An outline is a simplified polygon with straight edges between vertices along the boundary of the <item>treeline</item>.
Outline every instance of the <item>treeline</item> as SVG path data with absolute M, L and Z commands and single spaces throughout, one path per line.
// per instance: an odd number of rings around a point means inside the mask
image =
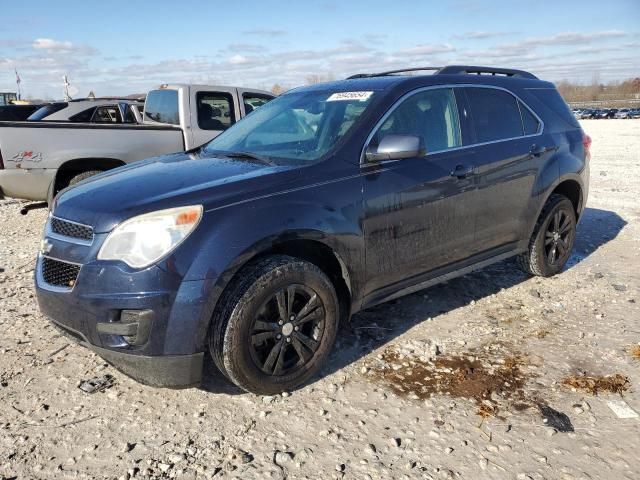
M 565 80 L 557 83 L 556 86 L 567 103 L 610 101 L 615 100 L 636 99 L 640 99 L 640 76 L 622 81 L 610 82 L 606 84 L 599 82 L 596 77 L 589 85 L 576 84 Z

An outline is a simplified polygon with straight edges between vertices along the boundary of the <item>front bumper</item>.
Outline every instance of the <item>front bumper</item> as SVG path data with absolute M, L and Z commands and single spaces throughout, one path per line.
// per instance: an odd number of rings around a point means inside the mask
M 156 387 L 167 387 L 178 388 L 196 386 L 201 382 L 204 357 L 204 352 L 187 355 L 172 355 L 160 356 L 132 355 L 124 352 L 98 347 L 90 343 L 82 333 L 74 330 L 67 326 L 50 319 L 55 326 L 82 345 L 90 349 L 116 368 L 140 383 Z
M 205 281 L 186 281 L 155 266 L 141 271 L 129 270 L 126 266 L 111 262 L 92 261 L 82 265 L 74 285 L 66 288 L 48 285 L 42 274 L 44 257 L 40 255 L 37 262 L 35 280 L 37 298 L 41 312 L 66 333 L 95 352 L 122 372 L 147 385 L 178 388 L 196 385 L 201 379 L 207 332 L 201 328 L 201 321 L 211 315 L 207 308 Z M 54 258 L 62 252 L 55 248 L 52 253 Z M 65 252 L 60 258 L 69 258 L 72 252 Z M 129 316 L 131 312 L 140 312 L 139 316 Z M 127 321 L 137 322 L 135 329 Z M 56 248 L 60 245 L 54 238 Z
M 9 168 L 0 171 L 0 199 L 4 196 L 24 199 L 36 201 L 43 201 L 47 200 L 48 189 L 56 174 L 57 169 L 27 169 Z

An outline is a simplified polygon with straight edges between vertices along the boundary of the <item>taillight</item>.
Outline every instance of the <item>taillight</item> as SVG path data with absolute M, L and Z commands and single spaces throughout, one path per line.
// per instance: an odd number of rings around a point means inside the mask
M 583 141 L 582 141 L 585 153 L 585 158 L 586 160 L 590 160 L 591 156 L 590 152 L 590 148 L 592 143 L 592 140 L 590 136 L 586 134 L 583 134 Z

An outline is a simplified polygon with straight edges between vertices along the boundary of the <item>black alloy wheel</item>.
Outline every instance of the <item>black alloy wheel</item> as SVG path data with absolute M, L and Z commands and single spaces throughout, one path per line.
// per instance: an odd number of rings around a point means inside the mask
M 254 362 L 265 374 L 279 376 L 293 373 L 312 359 L 320 344 L 324 332 L 325 320 L 324 304 L 316 292 L 304 285 L 292 284 L 276 293 L 263 304 L 253 323 L 251 335 L 251 357 Z

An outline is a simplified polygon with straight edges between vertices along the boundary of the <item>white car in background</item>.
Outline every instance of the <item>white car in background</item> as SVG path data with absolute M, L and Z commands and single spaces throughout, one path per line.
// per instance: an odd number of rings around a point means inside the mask
M 137 99 L 110 97 L 104 98 L 73 100 L 66 102 L 54 102 L 44 105 L 29 116 L 26 121 L 66 121 L 78 123 L 105 123 L 109 124 L 134 123 L 142 123 L 142 114 L 144 106 L 144 98 Z

